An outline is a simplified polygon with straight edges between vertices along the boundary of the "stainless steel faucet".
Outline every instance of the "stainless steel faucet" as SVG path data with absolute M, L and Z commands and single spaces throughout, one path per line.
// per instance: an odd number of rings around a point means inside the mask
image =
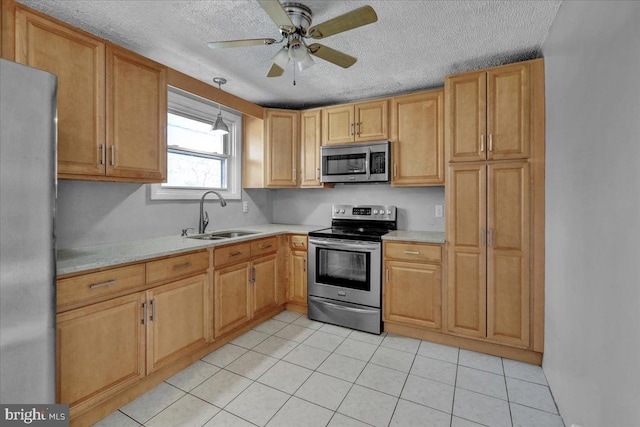
M 220 206 L 225 207 L 227 204 L 223 197 L 216 191 L 211 190 L 206 192 L 202 195 L 200 201 L 200 205 L 199 228 L 199 234 L 203 234 L 209 222 L 209 217 L 207 212 L 205 212 L 203 207 L 205 198 L 208 194 L 212 193 L 219 197 Z

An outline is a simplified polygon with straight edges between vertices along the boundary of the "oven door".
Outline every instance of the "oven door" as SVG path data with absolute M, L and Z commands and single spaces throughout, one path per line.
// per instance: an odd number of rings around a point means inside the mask
M 327 238 L 310 237 L 309 241 L 308 268 L 308 294 L 312 296 L 321 297 L 379 308 L 381 307 L 381 242 L 356 241 Z

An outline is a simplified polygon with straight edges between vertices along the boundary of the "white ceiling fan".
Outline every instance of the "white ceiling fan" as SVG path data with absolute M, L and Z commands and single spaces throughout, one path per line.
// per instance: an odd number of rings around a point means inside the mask
M 266 77 L 277 77 L 282 75 L 286 66 L 292 61 L 302 71 L 315 63 L 310 55 L 318 57 L 344 68 L 350 67 L 358 60 L 354 57 L 318 43 L 307 44 L 306 39 L 321 39 L 377 21 L 377 16 L 372 6 L 364 6 L 320 24 L 311 27 L 312 13 L 308 7 L 300 3 L 289 2 L 282 4 L 277 0 L 256 0 L 276 25 L 280 31 L 282 39 L 278 41 L 272 38 L 263 38 L 209 42 L 208 47 L 213 49 L 286 43 L 272 58 L 274 62 Z

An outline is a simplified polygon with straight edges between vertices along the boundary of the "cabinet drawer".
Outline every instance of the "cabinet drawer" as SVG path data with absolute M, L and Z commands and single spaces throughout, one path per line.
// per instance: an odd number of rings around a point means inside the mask
M 146 263 L 146 271 L 147 283 L 151 283 L 169 280 L 176 278 L 189 276 L 204 271 L 208 268 L 209 262 L 208 252 L 198 252 L 159 260 Z
M 256 256 L 264 254 L 276 252 L 278 247 L 277 237 L 268 238 L 259 240 L 251 242 L 251 256 Z
M 290 237 L 290 245 L 291 249 L 303 251 L 307 251 L 307 236 L 303 235 L 294 235 Z
M 214 265 L 218 266 L 226 264 L 238 262 L 250 258 L 251 254 L 251 242 L 246 243 L 233 245 L 214 249 Z
M 57 306 L 60 307 L 117 293 L 125 290 L 145 285 L 145 268 L 143 263 L 135 265 L 87 274 L 70 278 L 62 279 L 57 281 Z
M 400 242 L 402 243 L 385 242 L 385 258 L 390 258 L 402 260 L 440 263 L 442 259 L 441 254 L 441 246 L 416 243 Z

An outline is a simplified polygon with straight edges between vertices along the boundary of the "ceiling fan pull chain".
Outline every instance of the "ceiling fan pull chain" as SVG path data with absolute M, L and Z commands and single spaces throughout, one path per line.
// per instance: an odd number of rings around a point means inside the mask
M 293 83 L 294 87 L 296 85 L 295 74 L 296 65 L 294 61 L 293 66 Z

